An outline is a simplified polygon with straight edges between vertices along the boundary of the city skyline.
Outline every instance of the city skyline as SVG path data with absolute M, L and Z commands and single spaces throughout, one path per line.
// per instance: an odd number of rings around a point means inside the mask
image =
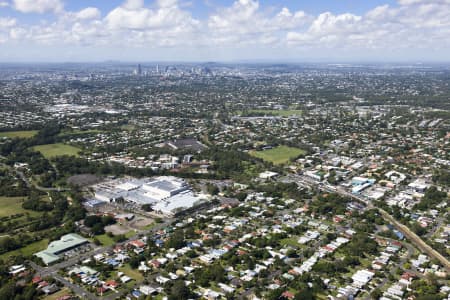
M 0 5 L 0 62 L 95 62 L 111 60 L 127 61 L 235 61 L 340 62 L 450 62 L 450 0 L 425 1 L 421 0 L 408 0 L 338 1 L 323 0 L 317 1 L 277 1 L 237 0 L 233 1 L 217 0 L 180 1 L 176 0 L 79 1 L 45 0 L 1 0 Z

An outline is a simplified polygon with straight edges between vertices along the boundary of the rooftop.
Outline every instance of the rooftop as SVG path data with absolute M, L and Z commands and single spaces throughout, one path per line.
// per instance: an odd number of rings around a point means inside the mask
M 63 252 L 67 251 L 83 244 L 88 243 L 88 240 L 76 234 L 71 233 L 66 235 L 62 236 L 60 240 L 53 241 L 48 245 L 47 249 L 39 252 L 35 253 L 35 256 L 39 257 L 43 260 L 45 264 L 49 264 L 56 261 L 61 258 L 57 255 Z

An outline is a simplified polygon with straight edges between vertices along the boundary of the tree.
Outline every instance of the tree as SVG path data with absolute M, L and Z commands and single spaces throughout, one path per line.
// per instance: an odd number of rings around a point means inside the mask
M 151 204 L 143 204 L 141 207 L 141 209 L 147 212 L 153 211 Z
M 207 192 L 212 195 L 216 195 L 218 194 L 220 190 L 219 189 L 216 185 L 208 183 L 207 186 Z
M 383 293 L 382 292 L 379 288 L 375 288 L 371 293 L 370 295 L 371 299 L 377 300 L 381 297 Z
M 191 293 L 189 289 L 185 284 L 183 280 L 176 280 L 170 290 L 170 294 L 168 298 L 169 300 L 188 299 L 191 297 Z
M 87 216 L 84 221 L 84 225 L 89 227 L 93 227 L 95 224 L 102 223 L 102 218 L 98 216 L 94 215 L 90 215 L 92 216 Z
M 167 248 L 172 248 L 179 249 L 185 246 L 184 233 L 182 229 L 178 229 L 171 235 L 166 245 Z
M 144 258 L 143 256 L 134 256 L 130 258 L 129 262 L 130 266 L 134 269 L 137 269 L 138 268 L 141 261 L 145 259 Z
M 96 235 L 100 235 L 105 233 L 103 225 L 100 223 L 96 223 L 96 225 L 95 223 L 91 229 L 91 232 Z

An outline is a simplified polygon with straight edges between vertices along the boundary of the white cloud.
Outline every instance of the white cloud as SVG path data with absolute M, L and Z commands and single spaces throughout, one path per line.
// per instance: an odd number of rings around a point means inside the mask
M 10 6 L 9 2 L 4 1 L 0 1 L 0 8 L 3 7 L 9 7 Z
M 36 13 L 53 12 L 57 13 L 56 20 L 39 22 L 32 25 L 22 25 L 19 20 L 11 18 L 0 18 L 0 41 L 4 44 L 9 42 L 67 46 L 79 46 L 88 48 L 105 47 L 123 47 L 129 49 L 155 49 L 172 47 L 182 54 L 188 49 L 194 53 L 198 49 L 219 49 L 224 52 L 231 51 L 238 53 L 243 49 L 256 55 L 268 48 L 278 53 L 302 51 L 306 49 L 312 53 L 326 48 L 331 52 L 364 52 L 373 50 L 429 49 L 450 49 L 450 0 L 398 0 L 398 5 L 381 5 L 360 15 L 349 13 L 335 14 L 331 12 L 324 12 L 314 16 L 302 11 L 292 11 L 288 7 L 264 6 L 264 1 L 252 0 L 236 0 L 229 6 L 217 8 L 202 20 L 195 19 L 189 10 L 189 3 L 181 3 L 176 0 L 154 0 L 150 6 L 143 0 L 127 0 L 110 11 L 104 11 L 104 18 L 99 8 L 89 7 L 73 12 L 64 11 L 62 0 L 14 0 L 12 6 L 19 11 Z
M 0 28 L 4 28 L 3 29 L 12 27 L 16 25 L 17 23 L 17 19 L 13 18 L 5 17 L 7 18 L 1 18 L 0 16 Z
M 75 18 L 78 19 L 85 20 L 92 19 L 96 19 L 100 18 L 101 14 L 100 10 L 97 8 L 93 7 L 89 7 L 84 9 L 83 9 L 75 14 Z
M 450 47 L 450 39 L 448 34 L 450 29 L 450 1 L 444 0 L 431 1 L 419 0 L 399 0 L 400 6 L 392 7 L 385 5 L 377 7 L 360 16 L 349 14 L 334 15 L 330 13 L 325 13 L 318 15 L 306 31 L 291 31 L 286 34 L 286 42 L 290 45 L 296 47 L 327 47 L 331 49 L 344 49 L 355 52 L 367 50 L 382 49 L 386 51 L 404 49 L 414 49 L 425 48 L 434 49 L 438 47 Z
M 113 30 L 121 29 L 128 30 L 159 30 L 164 28 L 169 31 L 171 30 L 188 31 L 192 30 L 199 22 L 193 18 L 188 12 L 183 10 L 178 6 L 177 1 L 169 0 L 171 1 L 158 1 L 156 9 L 150 9 L 143 7 L 143 1 L 137 0 L 128 0 L 122 5 L 112 10 L 105 18 L 106 23 L 109 28 Z
M 128 10 L 136 10 L 142 8 L 144 5 L 144 0 L 128 0 L 121 6 L 124 8 Z
M 41 14 L 47 12 L 53 12 L 58 13 L 63 11 L 64 7 L 63 3 L 59 0 L 13 0 L 13 7 L 17 10 L 23 13 L 39 13 Z
M 261 10 L 259 1 L 253 0 L 239 0 L 234 2 L 231 6 L 218 11 L 210 16 L 208 20 L 209 39 L 223 45 L 225 44 L 243 46 L 250 44 L 261 44 L 265 45 L 272 44 L 279 44 L 282 32 L 288 29 L 293 29 L 303 26 L 309 18 L 304 11 L 291 12 L 288 8 L 284 7 L 278 13 L 274 14 Z

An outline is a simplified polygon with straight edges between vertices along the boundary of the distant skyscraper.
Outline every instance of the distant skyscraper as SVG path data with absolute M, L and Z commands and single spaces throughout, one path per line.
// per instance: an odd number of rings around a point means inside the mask
M 156 67 L 156 73 L 159 74 L 159 64 L 157 64 Z
M 137 73 L 137 75 L 141 76 L 142 74 L 142 69 L 140 64 L 138 64 Z

